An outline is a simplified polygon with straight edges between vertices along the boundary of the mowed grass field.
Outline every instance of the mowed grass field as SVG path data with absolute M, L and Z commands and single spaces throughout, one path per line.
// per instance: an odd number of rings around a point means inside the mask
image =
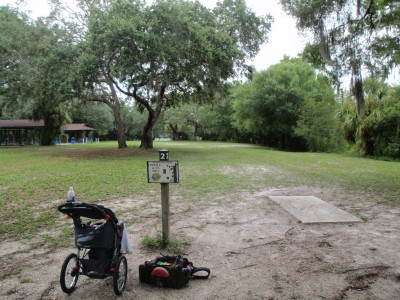
M 179 160 L 180 183 L 171 186 L 171 194 L 180 201 L 191 202 L 195 205 L 196 201 L 220 201 L 225 198 L 220 196 L 240 191 L 257 192 L 268 189 L 279 189 L 312 186 L 348 194 L 369 202 L 373 205 L 398 206 L 400 202 L 400 163 L 374 160 L 358 157 L 335 154 L 282 152 L 255 145 L 206 142 L 156 142 L 152 150 L 138 149 L 139 142 L 128 142 L 129 149 L 117 150 L 117 142 L 105 142 L 98 144 L 72 145 L 63 145 L 48 147 L 0 147 L 0 240 L 32 239 L 40 233 L 44 237 L 40 243 L 55 246 L 62 244 L 63 236 L 62 226 L 56 224 L 61 217 L 56 207 L 65 201 L 69 186 L 73 186 L 78 200 L 93 203 L 100 203 L 109 199 L 128 198 L 155 199 L 160 197 L 160 185 L 147 183 L 147 160 L 158 160 L 158 150 L 166 148 L 170 151 L 170 160 Z M 45 234 L 56 225 L 59 226 L 59 234 L 55 236 Z

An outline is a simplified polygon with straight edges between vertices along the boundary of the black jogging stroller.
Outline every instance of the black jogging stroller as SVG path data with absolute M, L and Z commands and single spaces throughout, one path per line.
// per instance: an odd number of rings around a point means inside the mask
M 100 205 L 90 204 L 82 202 L 68 202 L 58 206 L 58 210 L 72 219 L 74 223 L 75 239 L 75 244 L 78 249 L 77 253 L 72 253 L 67 256 L 62 265 L 60 277 L 60 284 L 63 291 L 68 294 L 73 291 L 78 280 L 79 275 L 84 275 L 91 278 L 102 279 L 111 276 L 113 277 L 113 286 L 115 294 L 121 295 L 126 285 L 128 271 L 126 258 L 121 252 L 121 240 L 124 233 L 124 228 L 123 223 L 119 223 L 115 215 L 111 210 Z M 91 222 L 96 219 L 95 223 Z

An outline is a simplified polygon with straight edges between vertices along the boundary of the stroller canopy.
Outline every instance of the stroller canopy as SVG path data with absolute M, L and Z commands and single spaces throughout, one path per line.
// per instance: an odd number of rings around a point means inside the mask
M 119 222 L 115 215 L 113 211 L 101 205 L 90 204 L 83 202 L 68 202 L 58 206 L 58 210 L 62 213 L 70 216 L 75 219 L 80 217 L 84 217 L 92 219 L 108 219 L 115 223 L 115 224 Z

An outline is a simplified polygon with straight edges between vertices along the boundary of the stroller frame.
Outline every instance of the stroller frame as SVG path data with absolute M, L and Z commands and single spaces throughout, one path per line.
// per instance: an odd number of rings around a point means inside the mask
M 61 269 L 60 278 L 60 284 L 61 288 L 65 293 L 70 294 L 74 290 L 80 274 L 91 278 L 102 279 L 113 275 L 113 287 L 115 294 L 121 295 L 126 285 L 128 271 L 126 258 L 121 252 L 121 241 L 124 230 L 123 225 L 118 220 L 113 212 L 109 209 L 101 205 L 91 204 L 83 202 L 68 202 L 58 206 L 58 210 L 73 220 L 75 235 L 75 244 L 78 250 L 77 253 L 70 253 L 65 259 Z M 98 220 L 104 220 L 93 224 L 91 220 L 86 223 L 82 223 L 82 217 Z

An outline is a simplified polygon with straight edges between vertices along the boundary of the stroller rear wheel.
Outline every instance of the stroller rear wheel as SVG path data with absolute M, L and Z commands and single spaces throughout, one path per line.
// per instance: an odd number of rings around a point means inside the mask
M 64 261 L 61 269 L 60 278 L 60 282 L 61 288 L 64 292 L 69 294 L 73 291 L 78 280 L 79 275 L 79 271 L 78 256 L 74 253 L 70 253 Z
M 128 269 L 127 271 L 127 261 L 125 257 L 126 256 L 121 255 L 118 259 L 116 263 L 115 269 L 113 277 L 113 285 L 114 291 L 116 295 L 121 295 L 126 285 Z

